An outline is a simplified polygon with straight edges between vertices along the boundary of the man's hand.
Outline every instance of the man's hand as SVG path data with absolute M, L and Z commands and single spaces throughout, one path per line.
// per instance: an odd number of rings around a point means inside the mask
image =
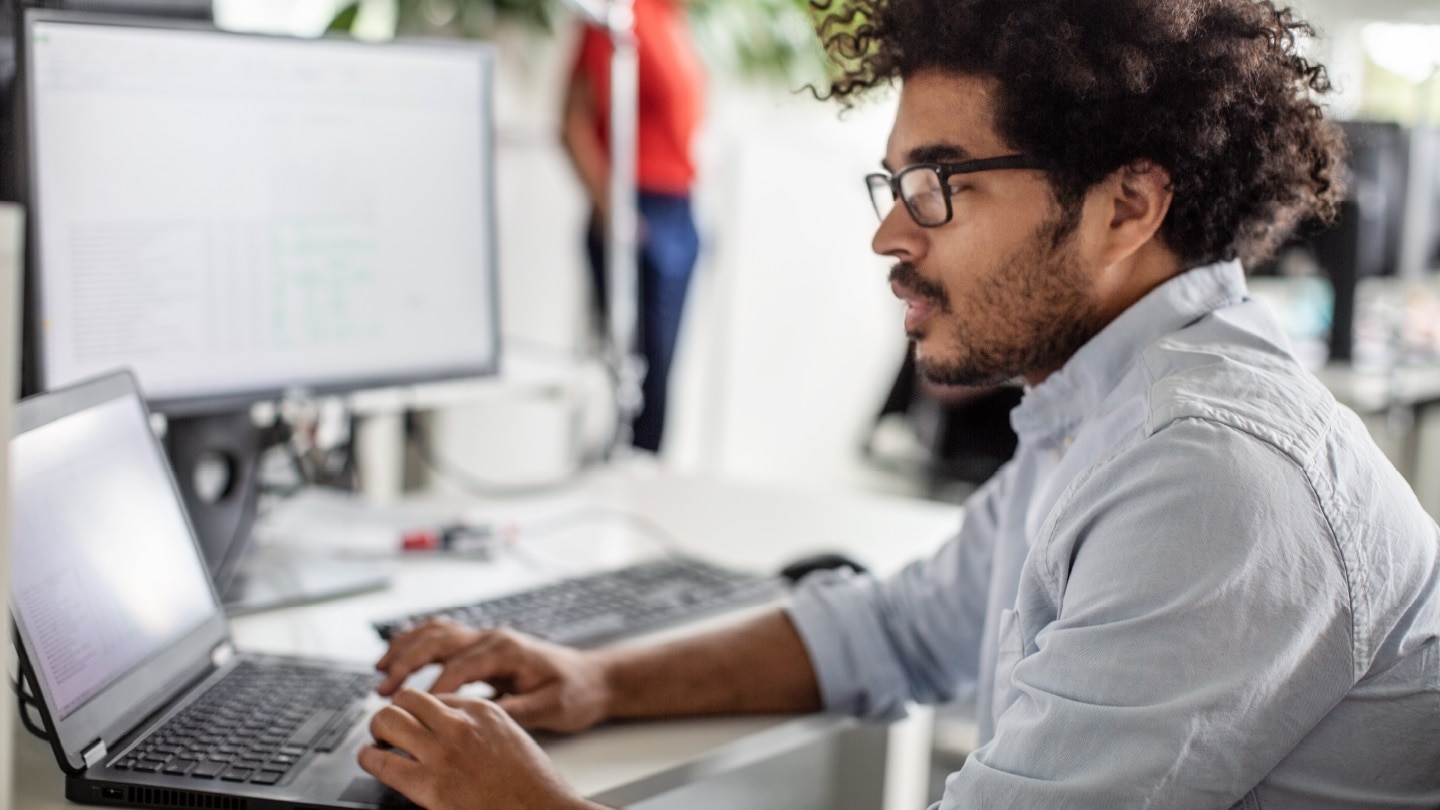
M 451 622 L 433 621 L 396 637 L 376 666 L 388 675 L 377 689 L 382 696 L 394 693 L 411 673 L 430 663 L 442 664 L 442 671 L 429 690 L 438 695 L 453 692 L 466 683 L 484 681 L 499 693 L 496 703 L 524 728 L 570 733 L 586 729 L 606 718 L 611 692 L 604 667 L 595 656 L 549 643 L 508 630 L 473 630 Z
M 363 770 L 428 810 L 499 810 L 541 808 L 595 808 L 571 790 L 531 738 L 494 702 L 451 695 L 436 696 L 405 688 L 395 695 L 392 704 L 381 709 L 372 719 L 371 732 L 377 741 L 400 750 L 396 752 L 372 744 L 361 749 L 357 759 Z

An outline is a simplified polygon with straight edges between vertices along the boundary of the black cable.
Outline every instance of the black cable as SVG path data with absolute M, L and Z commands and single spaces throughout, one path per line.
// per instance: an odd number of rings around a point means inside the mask
M 605 440 L 597 450 L 596 454 L 585 459 L 586 464 L 607 462 L 611 460 L 616 449 L 619 445 L 625 426 L 625 416 L 624 409 L 620 407 L 618 395 L 612 395 L 611 399 L 615 410 L 614 417 L 611 421 L 611 429 Z M 608 377 L 611 392 L 618 392 L 621 380 L 619 364 L 608 361 L 602 363 Z
M 354 440 L 355 427 L 353 414 L 346 414 L 346 440 L 335 447 L 323 450 L 315 448 L 303 453 L 293 440 L 295 433 L 293 428 L 276 443 L 282 446 L 301 484 L 299 487 L 287 488 L 293 491 L 308 486 L 328 487 L 351 491 L 355 490 Z
M 346 440 L 342 445 L 330 452 L 343 452 L 340 466 L 333 479 L 338 488 L 354 491 L 358 489 L 357 468 L 355 461 L 355 439 L 356 425 L 353 413 L 346 413 L 347 425 Z
M 37 725 L 27 708 L 32 706 L 37 711 L 41 710 L 38 702 L 21 698 L 18 711 L 23 727 L 31 734 L 42 741 L 51 742 L 51 736 L 41 725 Z
M 242 484 L 245 500 L 221 564 L 215 568 L 216 581 L 214 582 L 216 593 L 223 599 L 234 584 L 242 568 L 241 555 L 250 549 L 251 544 L 242 542 L 246 533 L 253 530 L 256 518 L 260 510 L 262 460 L 265 450 L 278 443 L 288 441 L 288 428 L 281 423 L 277 423 L 268 429 L 265 441 L 259 442 L 260 446 L 251 462 L 248 474 Z M 223 572 L 227 573 L 224 582 L 219 582 L 218 575 Z
M 51 736 L 43 726 L 43 711 L 41 715 L 41 725 L 37 725 L 30 713 L 29 709 L 33 708 L 37 711 L 41 711 L 41 705 L 31 689 L 27 688 L 29 681 L 22 667 L 20 679 L 11 679 L 12 686 L 17 698 L 17 713 L 25 729 L 31 734 L 41 740 L 47 742 L 51 742 Z

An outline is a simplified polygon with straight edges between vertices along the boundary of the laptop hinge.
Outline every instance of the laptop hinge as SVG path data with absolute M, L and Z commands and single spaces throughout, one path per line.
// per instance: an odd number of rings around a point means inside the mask
M 93 767 L 100 762 L 104 760 L 108 752 L 106 744 L 103 740 L 98 740 L 82 752 L 82 758 L 86 767 Z
M 214 648 L 211 655 L 212 664 L 217 668 L 223 666 L 235 655 L 235 648 L 228 642 L 224 642 Z

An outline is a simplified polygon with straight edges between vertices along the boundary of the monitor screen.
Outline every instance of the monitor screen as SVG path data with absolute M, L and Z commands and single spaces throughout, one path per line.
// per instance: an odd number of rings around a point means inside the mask
M 9 573 L 14 609 L 29 635 L 29 654 L 62 720 L 133 668 L 220 611 L 140 400 L 132 394 L 74 413 L 16 436 L 10 444 L 11 476 L 12 566 Z
M 369 43 L 268 37 L 76 15 L 34 15 L 26 21 L 30 186 L 36 238 L 34 336 L 40 387 L 49 389 L 122 367 L 132 368 L 153 406 L 172 412 L 215 410 L 298 390 L 320 393 L 494 372 L 497 354 L 490 51 L 474 43 Z

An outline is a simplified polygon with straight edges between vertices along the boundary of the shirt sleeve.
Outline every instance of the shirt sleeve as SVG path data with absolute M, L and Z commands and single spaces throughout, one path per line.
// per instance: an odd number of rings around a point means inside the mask
M 608 74 L 608 62 L 610 58 L 611 47 L 605 32 L 596 26 L 586 24 L 582 25 L 571 76 L 584 75 L 590 82 L 599 84 Z
M 1003 627 L 996 693 L 997 733 L 949 780 L 942 807 L 1229 807 L 1244 798 L 1346 694 L 1354 682 L 1352 619 L 1347 576 L 1331 530 L 1299 461 L 1242 431 L 1199 420 L 1180 421 L 1091 470 L 1062 499 L 1028 560 L 1015 613 Z
M 999 507 L 1011 480 L 1008 466 L 967 501 L 961 530 L 931 559 L 914 563 L 883 583 L 872 577 L 822 572 L 805 579 L 787 609 L 812 659 L 826 710 L 874 718 L 893 718 L 903 715 L 907 701 L 942 702 L 975 683 Z

